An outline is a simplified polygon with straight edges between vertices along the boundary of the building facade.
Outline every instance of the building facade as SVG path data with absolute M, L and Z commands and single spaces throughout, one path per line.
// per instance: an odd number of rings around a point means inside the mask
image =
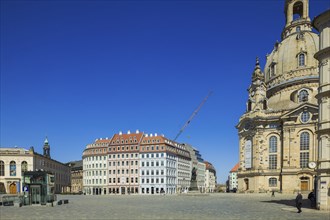
M 202 157 L 198 149 L 194 148 L 192 145 L 185 143 L 184 145 L 189 152 L 191 157 L 191 170 L 196 169 L 196 177 L 197 187 L 200 192 L 205 192 L 205 178 L 206 166 Z
M 316 131 L 318 119 L 318 108 L 316 96 L 318 92 L 318 61 L 313 57 L 318 49 L 319 36 L 312 31 L 312 25 L 309 16 L 309 0 L 285 0 L 285 15 L 286 23 L 282 33 L 282 42 L 276 42 L 272 52 L 268 55 L 264 71 L 261 70 L 258 58 L 252 76 L 252 81 L 248 90 L 249 96 L 246 106 L 246 111 L 241 117 L 237 126 L 239 136 L 240 162 L 238 170 L 238 190 L 252 192 L 278 191 L 290 193 L 298 191 L 312 191 L 314 184 L 315 170 L 309 167 L 309 162 L 317 160 L 318 152 Z
M 239 166 L 239 163 L 237 163 L 230 171 L 228 181 L 228 190 L 232 192 L 236 192 L 237 188 L 238 190 L 238 185 L 237 174 Z
M 325 210 L 330 210 L 330 39 L 330 10 L 328 10 L 316 17 L 313 22 L 313 26 L 318 30 L 320 34 L 319 43 L 319 51 L 315 54 L 315 58 L 319 61 L 319 73 L 320 77 L 319 84 L 319 91 L 317 96 L 319 109 L 318 136 L 319 154 L 316 162 L 313 166 L 317 169 L 317 190 L 316 195 L 318 208 Z
M 140 163 L 141 177 L 140 186 L 141 190 L 141 194 L 162 194 L 160 193 L 172 194 L 176 193 L 177 189 L 178 179 L 178 160 L 178 152 L 177 152 L 179 145 L 176 143 L 162 136 L 158 136 L 157 134 L 145 134 L 142 140 L 140 151 L 140 156 L 141 160 Z
M 135 133 L 127 132 L 127 135 L 120 132 L 111 138 L 102 139 L 98 139 L 93 143 L 87 145 L 83 153 L 83 193 L 90 195 L 121 194 L 174 194 L 188 191 L 191 181 L 191 174 L 192 166 L 190 153 L 185 145 L 173 141 L 167 138 L 163 135 L 151 134 L 146 134 L 137 130 Z M 205 164 L 203 163 L 204 175 L 201 177 L 205 179 Z
M 113 136 L 111 143 L 109 146 L 108 156 L 109 156 L 108 162 L 109 166 L 108 170 L 109 174 L 109 184 L 108 182 L 109 193 L 116 194 L 128 194 L 139 193 L 139 163 L 140 159 L 139 156 L 140 144 L 143 134 L 137 130 L 136 133 L 131 133 L 129 130 L 126 135 L 121 132 Z
M 94 143 L 87 145 L 83 153 L 83 158 L 82 156 L 83 164 L 83 193 L 89 195 L 98 195 L 107 194 L 107 190 L 108 182 L 107 183 L 108 176 L 107 172 L 108 168 L 108 147 L 112 140 L 107 138 L 103 139 L 100 139 L 96 139 Z
M 46 137 L 43 148 L 44 151 L 42 155 L 35 152 L 33 146 L 28 150 L 21 148 L 0 148 L 0 188 L 5 188 L 5 192 L 11 194 L 22 193 L 22 174 L 27 171 L 35 171 L 40 170 L 49 172 L 55 175 L 55 180 L 54 187 L 55 193 L 69 192 L 70 182 L 70 168 L 64 164 L 51 158 L 50 153 L 50 146 L 48 141 Z
M 71 171 L 71 177 L 70 192 L 73 193 L 82 193 L 83 187 L 83 165 L 82 160 L 78 160 L 80 161 L 72 161 L 67 163 L 66 165 L 70 167 Z
M 27 150 L 23 148 L 0 148 L 0 183 L 1 193 L 6 193 L 11 194 L 22 193 L 22 182 L 23 172 L 30 171 L 34 170 L 33 155 L 33 151 Z
M 211 193 L 215 192 L 216 180 L 216 171 L 214 167 L 210 162 L 204 161 L 205 167 L 206 167 L 205 176 L 205 192 L 210 193 Z

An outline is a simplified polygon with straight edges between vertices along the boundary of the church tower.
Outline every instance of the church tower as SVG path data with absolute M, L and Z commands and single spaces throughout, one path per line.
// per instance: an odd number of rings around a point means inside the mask
M 46 158 L 51 158 L 50 155 L 50 147 L 47 137 L 46 138 L 44 142 L 43 151 L 43 156 L 48 157 Z
M 312 29 L 311 19 L 309 17 L 309 4 L 308 0 L 286 0 L 285 5 L 286 24 L 284 29 L 282 33 L 282 40 L 293 33 L 307 31 L 311 31 Z
M 265 80 L 264 75 L 261 70 L 260 67 L 259 62 L 259 58 L 257 57 L 254 71 L 252 75 L 252 82 L 248 90 L 249 94 L 249 99 L 247 103 L 247 111 L 256 111 L 265 110 L 267 109 L 266 90 L 266 86 L 264 80 Z

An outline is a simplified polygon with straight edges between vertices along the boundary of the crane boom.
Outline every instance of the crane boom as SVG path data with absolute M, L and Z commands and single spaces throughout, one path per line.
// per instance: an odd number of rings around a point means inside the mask
M 180 130 L 179 132 L 174 139 L 175 142 L 176 140 L 181 134 L 184 130 L 190 123 L 192 120 L 197 114 L 201 108 L 207 100 L 209 97 L 213 92 L 214 91 L 210 91 L 208 94 L 203 100 L 197 108 L 192 114 L 188 120 L 183 126 Z

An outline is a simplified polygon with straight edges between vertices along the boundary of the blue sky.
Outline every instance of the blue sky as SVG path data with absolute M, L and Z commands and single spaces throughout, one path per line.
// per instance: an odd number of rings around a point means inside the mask
M 174 138 L 180 129 L 211 89 L 213 93 L 197 115 L 181 135 L 177 141 L 190 143 L 199 149 L 204 159 L 212 163 L 217 170 L 218 182 L 224 183 L 230 170 L 238 161 L 238 136 L 235 127 L 240 117 L 244 112 L 247 93 L 255 63 L 256 56 L 260 57 L 261 66 L 265 65 L 265 55 L 271 51 L 275 42 L 279 40 L 285 22 L 284 9 L 284 0 L 231 1 L 91 1 L 1 1 L 1 147 L 34 147 L 38 152 L 42 152 L 43 141 L 47 135 L 51 146 L 51 154 L 54 159 L 64 162 L 81 159 L 82 153 L 86 145 L 101 137 L 111 137 L 114 133 L 139 130 L 148 133 L 164 134 L 167 138 Z M 310 17 L 313 18 L 330 7 L 328 0 L 310 0 Z

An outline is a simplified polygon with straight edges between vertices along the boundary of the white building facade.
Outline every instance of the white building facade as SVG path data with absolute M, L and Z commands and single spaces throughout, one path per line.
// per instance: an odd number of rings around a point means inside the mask
M 83 193 L 87 195 L 102 195 L 107 194 L 107 181 L 108 177 L 107 173 L 108 169 L 107 162 L 108 162 L 107 147 L 110 141 L 109 139 L 97 139 L 94 143 L 87 145 L 85 150 L 83 154 Z

